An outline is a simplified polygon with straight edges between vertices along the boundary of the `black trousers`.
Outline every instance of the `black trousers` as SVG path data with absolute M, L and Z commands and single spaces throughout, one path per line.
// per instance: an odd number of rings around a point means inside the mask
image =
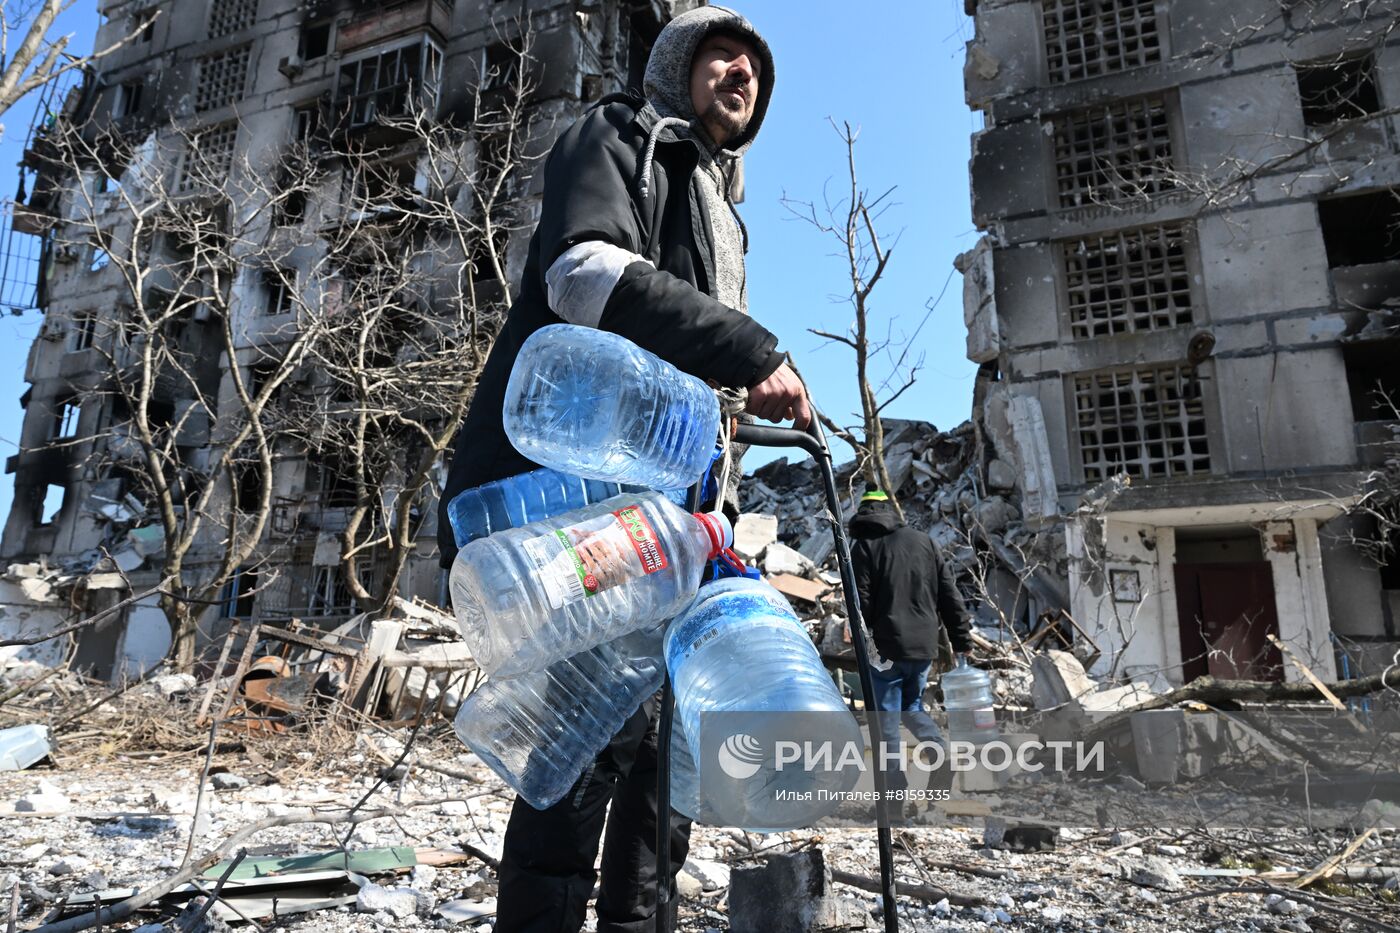
M 584 922 L 587 902 L 598 874 L 594 867 L 606 821 L 597 904 L 598 933 L 652 933 L 656 909 L 657 714 L 660 697 L 646 699 L 560 802 L 545 810 L 537 810 L 517 797 L 507 826 L 500 869 L 495 933 L 578 933 Z M 690 821 L 671 810 L 671 888 L 688 852 Z M 673 915 L 678 902 L 673 894 L 670 902 Z

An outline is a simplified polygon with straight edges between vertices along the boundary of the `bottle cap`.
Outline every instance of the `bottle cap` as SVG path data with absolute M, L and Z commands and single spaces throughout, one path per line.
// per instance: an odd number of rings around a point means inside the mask
M 721 512 L 694 513 L 696 519 L 705 530 L 709 538 L 711 547 L 707 559 L 713 560 L 723 551 L 733 545 L 734 538 L 732 525 L 727 517 Z

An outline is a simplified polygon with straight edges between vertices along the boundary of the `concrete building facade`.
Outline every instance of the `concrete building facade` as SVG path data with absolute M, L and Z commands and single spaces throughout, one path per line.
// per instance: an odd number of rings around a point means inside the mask
M 105 355 L 126 287 L 98 244 L 81 244 L 80 205 L 118 203 L 109 188 L 135 185 L 134 162 L 171 174 L 174 192 L 185 193 L 193 165 L 215 176 L 325 128 L 328 115 L 345 138 L 373 131 L 377 118 L 404 113 L 411 98 L 434 114 L 468 123 L 483 74 L 509 78 L 513 35 L 527 21 L 537 70 L 529 101 L 538 153 L 595 101 L 609 93 L 639 87 L 650 43 L 673 13 L 694 3 L 560 0 L 416 0 L 388 5 L 339 0 L 103 0 L 97 49 L 135 35 L 69 95 L 58 118 L 145 142 L 131 166 L 104 182 L 98 173 L 64 173 L 32 152 L 25 169 L 28 199 L 16 205 L 15 234 L 38 237 L 43 259 L 33 306 L 45 316 L 42 334 L 29 351 L 21 452 L 6 462 L 17 492 L 0 541 L 0 564 L 40 563 L 76 592 L 70 614 L 94 611 L 159 580 L 159 522 L 124 477 L 121 414 L 102 390 Z M 335 556 L 348 502 L 324 464 L 304 452 L 285 451 L 274 464 L 274 503 L 260 551 L 280 555 L 276 586 L 252 569 L 231 581 L 199 626 L 204 638 L 218 638 L 230 620 L 253 618 L 331 626 L 358 611 Z M 280 282 L 254 267 L 231 271 L 231 314 L 240 343 L 232 363 L 196 320 L 188 331 L 189 355 L 199 368 L 192 380 L 212 397 L 231 399 L 230 365 L 255 368 L 261 342 L 287 339 L 286 290 L 300 280 L 294 259 Z M 169 646 L 168 625 L 152 600 L 95 628 L 78 648 L 78 661 L 104 674 L 136 673 L 162 657 Z M 442 591 L 434 543 L 436 508 L 422 507 L 417 548 L 399 585 L 399 595 L 437 601 Z M 517 234 L 505 245 L 509 280 L 518 279 L 543 180 L 539 173 L 512 195 Z M 220 443 L 206 420 L 182 417 L 188 398 L 158 398 L 179 426 L 181 455 L 197 466 Z M 333 210 L 346 185 L 329 185 L 294 217 L 274 224 L 307 224 Z M 191 555 L 191 565 L 218 560 L 219 540 L 215 533 Z M 224 194 L 233 213 L 249 209 L 232 183 Z M 127 220 L 113 210 L 114 243 Z
M 958 263 L 965 273 L 969 358 L 982 365 L 978 404 L 984 413 L 1016 405 L 1043 428 L 1005 434 L 996 455 L 1020 464 L 1026 501 L 1051 500 L 1043 518 L 1066 515 L 1072 616 L 1105 650 L 1098 669 L 1169 684 L 1200 676 L 1294 680 L 1302 676 L 1289 651 L 1324 679 L 1386 664 L 1396 647 L 1400 565 L 1383 547 L 1378 561 L 1353 539 L 1375 539 L 1375 524 L 1353 511 L 1371 470 L 1395 454 L 1394 414 L 1376 393 L 1400 390 L 1400 122 L 1399 4 L 1312 0 L 967 0 L 977 28 L 966 61 L 966 99 L 986 120 L 972 142 L 973 215 L 984 240 Z

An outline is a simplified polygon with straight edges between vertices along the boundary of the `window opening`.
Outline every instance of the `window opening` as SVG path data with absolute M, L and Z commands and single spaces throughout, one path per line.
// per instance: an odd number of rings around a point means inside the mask
M 1071 331 L 1076 339 L 1170 328 L 1188 324 L 1192 321 L 1191 277 L 1187 260 L 1186 231 L 1182 225 L 1165 225 L 1087 238 L 1062 244 Z
M 1133 69 L 1162 61 L 1162 44 L 1154 0 L 1044 0 L 1042 10 L 1047 61 L 1050 80 L 1055 83 L 1065 83 Z
M 1061 206 L 1066 208 L 1154 196 L 1177 187 L 1172 176 L 1173 156 L 1169 116 L 1163 98 L 1145 98 L 1121 101 L 1060 115 L 1053 120 L 1056 172 Z
M 1373 55 L 1296 66 L 1296 72 L 1305 125 L 1312 127 L 1324 127 L 1342 121 L 1376 113 L 1382 109 L 1375 71 L 1375 63 Z
M 1098 482 L 1122 472 L 1138 478 L 1170 478 L 1208 473 L 1211 468 L 1205 411 L 1199 379 L 1183 365 L 1103 371 L 1079 375 L 1073 379 L 1078 435 L 1086 481 Z

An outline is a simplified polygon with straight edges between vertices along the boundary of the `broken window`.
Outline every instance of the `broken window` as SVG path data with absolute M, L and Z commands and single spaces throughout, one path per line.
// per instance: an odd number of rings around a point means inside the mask
M 508 43 L 496 43 L 483 50 L 480 90 L 485 91 L 513 86 L 517 82 L 520 56 Z
M 258 570 L 248 567 L 239 567 L 223 588 L 220 598 L 220 618 L 252 618 L 259 576 Z
M 1075 339 L 1169 328 L 1191 323 L 1192 317 L 1191 275 L 1188 267 L 1186 228 L 1182 225 L 1165 225 L 1066 242 L 1061 245 L 1071 329 Z
M 325 56 L 330 50 L 331 22 L 308 23 L 302 26 L 299 46 L 300 56 L 303 61 L 310 61 Z
M 235 464 L 233 470 L 235 483 L 234 492 L 235 499 L 234 508 L 245 513 L 258 509 L 262 500 L 262 492 L 265 473 L 261 459 L 248 459 Z
M 51 439 L 55 440 L 70 439 L 77 436 L 81 410 L 80 402 L 75 398 L 70 397 L 56 401 L 54 421 L 51 432 Z
M 1051 82 L 1064 83 L 1132 69 L 1162 61 L 1162 45 L 1155 0 L 1043 0 L 1042 14 L 1048 70 Z
M 242 47 L 200 58 L 198 65 L 198 77 L 195 90 L 195 112 L 203 112 L 233 103 L 242 97 L 247 80 L 250 46 Z
M 93 344 L 96 330 L 97 318 L 94 312 L 81 312 L 74 315 L 72 319 L 68 348 L 70 352 L 78 352 L 90 348 Z
M 1078 375 L 1073 378 L 1077 428 L 1085 481 L 1098 482 L 1122 472 L 1138 478 L 1169 478 L 1209 473 L 1211 468 L 1205 410 L 1198 377 L 1186 366 L 1158 366 L 1123 370 L 1110 370 Z
M 138 41 L 142 43 L 147 43 L 153 40 L 154 35 L 155 23 L 159 14 L 155 11 L 148 11 L 137 15 L 139 16 L 137 27 L 140 31 L 138 37 Z
M 1305 126 L 1320 127 L 1378 112 L 1381 108 L 1379 92 L 1376 80 L 1374 56 L 1334 59 L 1297 66 L 1296 72 Z
M 257 0 L 210 0 L 208 35 L 213 38 L 230 34 L 248 28 L 255 22 L 257 10 Z
M 34 522 L 38 525 L 47 525 L 57 521 L 67 503 L 68 491 L 66 486 L 58 483 L 49 482 L 44 484 L 36 489 L 35 502 Z
M 419 106 L 432 115 L 437 107 L 441 70 L 441 52 L 433 42 L 424 38 L 402 46 L 342 64 L 335 84 L 335 100 L 341 113 L 345 113 L 350 129 L 371 125 L 381 118 L 406 116 Z
M 356 602 L 346 581 L 341 566 L 315 567 L 309 608 L 313 614 L 330 615 L 345 613 L 353 613 L 356 609 Z
M 289 313 L 293 310 L 293 289 L 295 281 L 295 273 L 284 270 L 265 270 L 262 274 L 263 310 L 266 315 L 279 315 Z
M 227 180 L 232 167 L 234 147 L 237 136 L 237 122 L 229 122 L 208 128 L 195 134 L 190 141 L 185 156 L 178 188 L 182 193 L 203 188 L 220 188 Z
M 1057 183 L 1061 206 L 1067 208 L 1153 196 L 1175 188 L 1170 120 L 1165 100 L 1155 97 L 1116 102 L 1056 116 L 1053 123 Z
M 110 254 L 104 246 L 101 236 L 94 236 L 90 245 L 91 249 L 88 272 L 95 273 L 104 270 L 110 263 Z
M 320 505 L 324 508 L 352 507 L 356 504 L 357 498 L 355 481 L 336 454 L 324 454 L 315 459 L 308 459 L 307 468 L 307 490 L 317 492 Z
M 1400 420 L 1400 369 L 1396 362 L 1400 357 L 1400 340 L 1375 340 L 1344 344 L 1342 349 L 1354 418 L 1358 422 L 1390 422 Z
M 320 101 L 313 102 L 296 107 L 293 112 L 293 132 L 295 140 L 303 142 L 311 142 L 324 131 L 324 122 L 323 109 Z
M 1332 268 L 1387 262 L 1400 259 L 1400 192 L 1384 191 L 1376 193 L 1322 200 L 1318 202 L 1319 217 L 1329 264 Z
M 144 84 L 139 79 L 119 84 L 117 88 L 113 108 L 113 115 L 118 119 L 134 115 L 139 112 L 141 106 Z

